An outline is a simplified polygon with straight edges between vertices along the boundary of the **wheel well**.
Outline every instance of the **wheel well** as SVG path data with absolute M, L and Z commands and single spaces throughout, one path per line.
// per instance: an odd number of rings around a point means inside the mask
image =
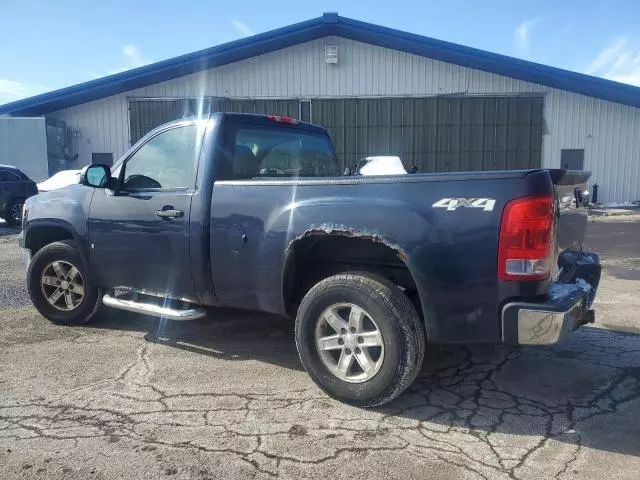
M 28 236 L 25 243 L 26 247 L 31 250 L 31 254 L 33 255 L 43 247 L 52 243 L 63 240 L 70 240 L 74 238 L 71 232 L 63 227 L 55 226 L 42 226 L 40 227 L 34 227 L 29 229 Z
M 326 234 L 309 236 L 295 241 L 290 248 L 284 271 L 283 286 L 284 304 L 287 312 L 294 316 L 302 299 L 313 286 L 324 278 L 347 271 L 364 271 L 377 274 L 391 281 L 403 289 L 413 304 L 418 313 L 422 318 L 422 310 L 416 284 L 410 271 L 400 256 L 398 251 L 383 243 L 374 239 Z

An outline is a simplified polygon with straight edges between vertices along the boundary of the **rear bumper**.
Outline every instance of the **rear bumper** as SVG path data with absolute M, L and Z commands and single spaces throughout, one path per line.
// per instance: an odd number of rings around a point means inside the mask
M 502 339 L 504 343 L 528 345 L 548 345 L 563 341 L 576 329 L 585 324 L 594 322 L 595 314 L 591 308 L 599 283 L 601 267 L 597 254 L 577 252 L 570 252 L 570 263 L 567 258 L 560 259 L 564 262 L 562 280 L 551 284 L 546 301 L 538 302 L 510 302 L 503 306 L 502 313 Z

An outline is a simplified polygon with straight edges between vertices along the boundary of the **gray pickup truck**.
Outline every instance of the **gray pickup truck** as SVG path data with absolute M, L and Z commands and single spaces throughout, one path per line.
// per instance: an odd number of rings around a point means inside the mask
M 381 405 L 399 395 L 420 372 L 426 347 L 435 343 L 505 342 L 519 344 L 551 344 L 594 318 L 591 308 L 600 277 L 599 256 L 581 251 L 587 221 L 585 187 L 589 173 L 543 170 L 377 176 L 344 176 L 325 129 L 285 117 L 218 113 L 206 118 L 184 120 L 161 126 L 139 141 L 112 167 L 94 164 L 83 171 L 80 184 L 38 195 L 25 201 L 21 242 L 28 263 L 28 289 L 34 305 L 44 317 L 56 323 L 74 325 L 86 323 L 103 307 L 127 310 L 171 320 L 190 320 L 206 316 L 206 307 L 222 306 L 270 312 L 295 318 L 296 343 L 302 363 L 317 385 L 337 399 L 361 406 Z

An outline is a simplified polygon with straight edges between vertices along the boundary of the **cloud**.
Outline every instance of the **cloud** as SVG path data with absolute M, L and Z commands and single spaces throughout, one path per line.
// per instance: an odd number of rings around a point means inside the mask
M 143 58 L 138 47 L 134 45 L 124 45 L 121 50 L 124 60 L 123 65 L 110 69 L 103 73 L 99 73 L 93 72 L 89 74 L 95 79 L 123 72 L 128 70 L 146 65 L 150 62 Z
M 134 45 L 126 45 L 121 49 L 124 55 L 129 61 L 133 65 L 142 66 L 144 63 L 141 58 L 140 51 L 138 47 Z
M 530 42 L 531 32 L 534 26 L 540 22 L 541 18 L 537 16 L 537 18 L 530 19 L 523 21 L 515 28 L 514 33 L 514 37 L 517 49 L 520 54 L 524 55 L 528 55 L 530 46 Z
M 51 87 L 49 87 L 37 84 L 25 83 L 3 78 L 0 78 L 0 105 L 36 95 L 51 90 Z
M 614 40 L 596 56 L 586 69 L 584 73 L 591 74 L 595 74 L 602 69 L 613 62 L 616 62 L 626 47 L 627 41 L 624 37 L 619 37 Z
M 231 20 L 231 23 L 234 28 L 240 33 L 244 36 L 250 36 L 255 35 L 255 32 L 246 24 L 238 20 L 233 19 L 235 20 Z
M 626 37 L 617 37 L 610 41 L 609 44 L 598 53 L 584 71 L 587 74 L 599 76 L 607 79 L 638 86 L 640 86 L 640 45 L 631 45 L 629 41 Z

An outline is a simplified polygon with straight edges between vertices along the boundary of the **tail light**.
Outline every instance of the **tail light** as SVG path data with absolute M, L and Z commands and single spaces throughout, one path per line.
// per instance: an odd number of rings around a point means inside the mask
M 554 236 L 554 199 L 553 195 L 519 198 L 508 202 L 503 211 L 499 238 L 498 257 L 498 277 L 502 280 L 538 280 L 547 278 L 551 270 Z
M 272 121 L 280 123 L 284 123 L 294 125 L 298 124 L 298 120 L 292 117 L 279 115 L 267 115 L 267 118 Z

